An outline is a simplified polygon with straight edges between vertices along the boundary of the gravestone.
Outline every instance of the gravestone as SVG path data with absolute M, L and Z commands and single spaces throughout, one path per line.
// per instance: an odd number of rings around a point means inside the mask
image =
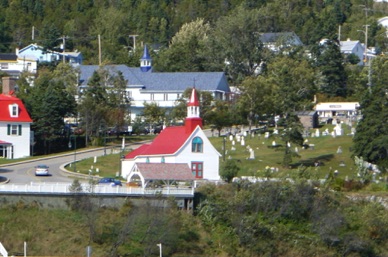
M 242 137 L 241 142 L 241 146 L 244 146 L 245 145 L 245 141 L 244 137 Z
M 265 132 L 264 136 L 267 140 L 269 137 L 269 132 Z
M 275 141 L 273 141 L 272 144 L 272 146 L 276 146 L 277 145 Z
M 231 151 L 235 151 L 236 149 L 233 145 L 231 148 Z
M 342 153 L 342 149 L 340 145 L 337 150 L 337 154 L 341 154 Z
M 295 152 L 298 153 L 299 149 L 298 151 L 298 147 L 295 147 Z
M 316 129 L 315 134 L 316 137 L 320 137 L 320 133 L 319 129 Z
M 250 154 L 249 159 L 251 160 L 255 159 L 255 157 L 254 150 L 252 149 L 249 150 Z
M 276 129 L 274 129 L 273 134 L 277 135 L 278 134 L 278 130 Z
M 230 141 L 233 141 L 233 135 L 230 135 L 229 138 Z
M 233 139 L 232 143 L 233 147 L 235 145 L 235 141 Z

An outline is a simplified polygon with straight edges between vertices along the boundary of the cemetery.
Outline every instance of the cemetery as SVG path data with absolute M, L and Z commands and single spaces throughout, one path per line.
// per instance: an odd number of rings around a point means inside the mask
M 239 176 L 270 176 L 274 178 L 295 177 L 300 176 L 304 171 L 311 179 L 324 179 L 329 176 L 333 176 L 344 179 L 353 179 L 357 177 L 357 167 L 352 156 L 352 139 L 355 133 L 355 128 L 346 123 L 341 122 L 325 125 L 319 128 L 305 130 L 303 135 L 304 141 L 302 146 L 282 141 L 281 135 L 283 127 L 272 128 L 262 133 L 257 134 L 244 132 L 226 136 L 225 140 L 221 137 L 212 137 L 211 140 L 220 153 L 225 155 L 223 159 L 236 160 L 240 167 Z M 292 161 L 289 167 L 283 167 L 283 161 L 286 146 L 292 151 Z M 378 173 L 374 175 L 375 179 L 381 179 Z M 242 127 L 240 131 L 246 131 L 247 127 Z

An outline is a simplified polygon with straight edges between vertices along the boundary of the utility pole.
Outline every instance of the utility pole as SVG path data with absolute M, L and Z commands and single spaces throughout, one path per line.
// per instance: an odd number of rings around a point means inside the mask
M 99 56 L 99 66 L 101 66 L 101 38 L 99 33 L 98 38 L 98 42 Z
M 63 58 L 61 59 L 63 59 L 63 63 L 65 63 L 65 49 L 66 39 L 67 37 L 63 35 L 61 38 L 58 39 L 62 39 L 63 50 L 62 54 Z
M 129 38 L 133 38 L 133 52 L 136 52 L 136 37 L 139 35 L 129 35 Z

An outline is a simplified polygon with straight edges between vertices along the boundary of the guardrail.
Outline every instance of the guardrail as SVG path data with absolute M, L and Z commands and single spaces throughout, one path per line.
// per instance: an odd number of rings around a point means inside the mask
M 153 188 L 147 188 L 122 186 L 100 185 L 93 185 L 86 183 L 82 183 L 81 186 L 82 190 L 79 191 L 79 193 L 91 194 L 110 194 L 134 196 L 145 195 L 151 196 L 151 195 L 174 196 L 194 196 L 194 188 L 173 187 Z M 19 193 L 25 193 L 56 194 L 72 194 L 77 193 L 70 189 L 72 184 L 70 183 L 42 183 L 32 182 L 29 184 L 6 184 L 0 185 L 0 192 Z

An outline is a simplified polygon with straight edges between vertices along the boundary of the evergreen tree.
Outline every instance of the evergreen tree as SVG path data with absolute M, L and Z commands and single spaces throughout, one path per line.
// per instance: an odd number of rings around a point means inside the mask
M 377 164 L 383 168 L 388 169 L 388 85 L 388 77 L 386 74 L 386 70 L 388 67 L 388 61 L 384 58 L 379 58 L 373 61 L 375 70 L 373 84 L 370 91 L 367 90 L 362 100 L 360 109 L 362 117 L 357 126 L 354 138 L 354 155 L 356 156 L 363 157 L 366 161 Z

